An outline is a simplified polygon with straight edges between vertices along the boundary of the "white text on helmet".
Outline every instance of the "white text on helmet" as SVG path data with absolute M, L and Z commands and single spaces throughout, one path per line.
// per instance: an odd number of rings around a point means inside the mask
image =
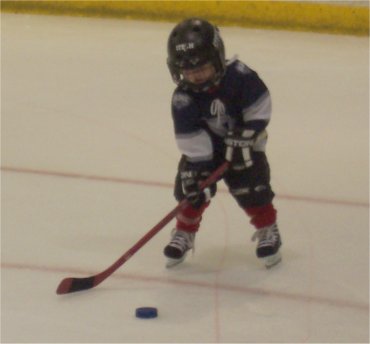
M 194 49 L 194 43 L 190 42 L 191 43 L 185 43 L 177 45 L 176 46 L 176 51 L 186 51 L 192 49 Z

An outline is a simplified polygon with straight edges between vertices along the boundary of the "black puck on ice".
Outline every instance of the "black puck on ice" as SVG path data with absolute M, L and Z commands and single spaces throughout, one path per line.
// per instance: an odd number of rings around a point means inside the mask
M 158 314 L 157 308 L 153 307 L 141 307 L 136 309 L 136 317 L 139 318 L 147 319 L 151 318 L 155 318 L 159 315 Z

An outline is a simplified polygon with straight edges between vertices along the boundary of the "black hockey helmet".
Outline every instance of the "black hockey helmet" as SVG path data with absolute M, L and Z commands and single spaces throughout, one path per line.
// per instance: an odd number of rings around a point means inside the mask
M 223 41 L 219 34 L 218 28 L 205 20 L 197 18 L 191 18 L 183 21 L 175 26 L 169 36 L 167 49 L 168 53 L 167 64 L 174 82 L 181 87 L 185 89 L 191 89 L 195 91 L 200 91 L 205 90 L 212 86 L 217 85 L 225 72 L 225 51 Z M 182 72 L 183 69 L 189 69 L 198 67 L 210 61 L 215 68 L 216 72 L 214 79 L 209 81 L 202 85 L 195 85 L 184 79 Z

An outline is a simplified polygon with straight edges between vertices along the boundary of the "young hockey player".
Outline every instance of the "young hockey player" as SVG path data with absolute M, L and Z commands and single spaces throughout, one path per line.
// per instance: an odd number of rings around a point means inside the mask
M 179 163 L 174 192 L 176 200 L 181 201 L 186 197 L 190 204 L 178 213 L 176 227 L 173 231 L 171 241 L 164 249 L 164 254 L 168 259 L 167 268 L 183 261 L 188 250 L 193 248 L 196 233 L 199 229 L 203 213 L 208 206 L 217 189 L 216 183 L 202 192 L 199 188 L 199 182 L 209 176 L 212 171 L 226 160 L 230 161 L 230 166 L 223 178 L 232 196 L 249 217 L 256 231 L 251 240 L 258 240 L 256 252 L 258 258 L 263 259 L 267 268 L 276 264 L 281 260 L 280 251 L 281 241 L 276 220 L 277 213 L 272 203 L 274 195 L 270 185 L 270 171 L 265 152 L 267 137 L 266 128 L 271 116 L 271 99 L 267 87 L 255 72 L 238 59 L 225 60 L 225 48 L 217 27 L 202 19 L 193 18 L 182 21 L 173 28 L 168 40 L 168 56 L 167 63 L 173 80 L 177 85 L 172 98 L 172 114 L 177 145 L 182 155 Z

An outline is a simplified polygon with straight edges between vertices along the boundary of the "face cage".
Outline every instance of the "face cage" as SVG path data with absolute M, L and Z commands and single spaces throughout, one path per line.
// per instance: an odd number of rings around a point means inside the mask
M 214 87 L 218 85 L 221 79 L 221 76 L 219 72 L 216 72 L 215 76 L 212 79 L 200 84 L 194 84 L 188 81 L 184 78 L 182 77 L 179 82 L 178 84 L 182 89 L 187 90 L 191 90 L 195 92 L 205 92 Z
M 169 67 L 173 80 L 178 86 L 184 90 L 191 90 L 195 92 L 206 92 L 211 88 L 217 86 L 220 82 L 220 81 L 224 74 L 224 70 L 221 64 L 218 60 L 216 61 L 209 60 L 214 65 L 216 72 L 214 78 L 205 82 L 201 84 L 194 84 L 186 80 L 181 73 L 181 69 L 173 65 L 169 65 Z

